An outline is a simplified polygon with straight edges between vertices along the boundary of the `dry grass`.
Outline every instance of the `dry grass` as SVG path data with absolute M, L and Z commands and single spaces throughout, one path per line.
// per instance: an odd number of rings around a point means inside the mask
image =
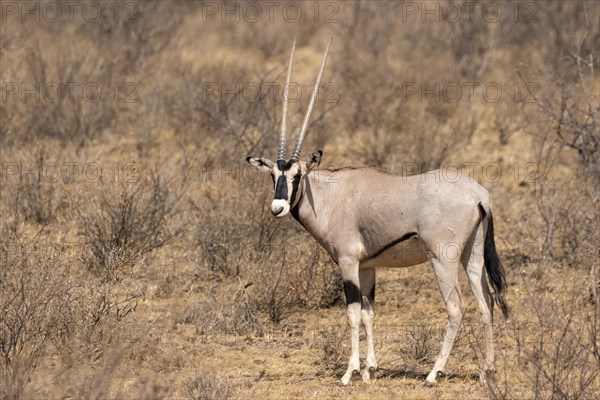
M 498 3 L 504 13 L 498 22 L 485 21 L 477 5 L 474 22 L 422 21 L 420 15 L 405 14 L 407 2 L 321 2 L 317 22 L 309 3 L 298 3 L 307 19 L 292 24 L 276 11 L 274 22 L 222 21 L 199 2 L 102 2 L 104 17 L 100 22 L 87 21 L 79 5 L 71 22 L 66 13 L 56 22 L 3 14 L 0 36 L 1 239 L 0 288 L 0 398 L 320 398 L 541 398 L 590 399 L 600 391 L 600 280 L 599 113 L 600 8 L 595 1 Z M 459 165 L 492 192 L 499 250 L 509 277 L 508 300 L 514 313 L 512 322 L 496 321 L 498 384 L 484 388 L 478 381 L 482 339 L 478 311 L 466 282 L 463 286 L 466 316 L 444 379 L 434 389 L 420 386 L 439 347 L 446 314 L 429 267 L 378 271 L 375 337 L 380 370 L 371 386 L 355 380 L 348 388 L 337 385 L 350 353 L 338 267 L 293 219 L 274 220 L 266 206 L 273 195 L 270 181 L 244 167 L 246 155 L 275 156 L 286 58 L 294 35 L 298 40 L 294 78 L 303 94 L 290 108 L 290 128 L 299 126 L 323 46 L 331 36 L 335 37 L 304 151 L 324 149 L 324 165 L 368 164 L 396 173 L 414 173 L 448 163 Z M 498 101 L 485 101 L 481 87 L 497 82 L 504 96 Z M 73 93 L 54 100 L 56 84 L 72 82 Z M 442 89 L 453 82 L 463 89 L 458 102 Z M 103 89 L 98 99 L 83 87 Z M 479 83 L 470 99 L 467 82 Z M 534 9 L 537 22 L 523 22 Z
M 235 394 L 235 389 L 227 380 L 214 374 L 206 373 L 199 373 L 196 377 L 192 378 L 187 384 L 185 393 L 186 397 L 192 400 L 224 400 L 232 398 Z

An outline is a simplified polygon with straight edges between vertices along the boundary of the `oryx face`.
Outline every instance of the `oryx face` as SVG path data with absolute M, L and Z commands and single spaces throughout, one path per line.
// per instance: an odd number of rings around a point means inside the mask
M 273 181 L 275 192 L 271 207 L 272 214 L 276 217 L 284 217 L 297 204 L 301 196 L 303 182 L 303 178 L 309 173 L 311 169 L 319 165 L 322 155 L 322 151 L 313 152 L 307 162 L 299 161 L 299 157 L 304 139 L 323 73 L 331 41 L 329 43 L 325 51 L 315 86 L 312 93 L 302 127 L 293 153 L 290 159 L 286 162 L 286 119 L 289 100 L 288 92 L 290 84 L 295 46 L 295 40 L 290 57 L 283 101 L 283 107 L 277 163 L 262 157 L 248 157 L 247 161 L 258 170 L 270 173 Z
M 322 151 L 317 151 L 310 156 L 307 162 L 299 161 L 292 159 L 287 162 L 280 160 L 275 163 L 268 159 L 261 157 L 248 157 L 247 160 L 257 170 L 270 173 L 275 192 L 273 200 L 271 204 L 271 212 L 276 217 L 283 217 L 289 213 L 290 209 L 294 207 L 300 199 L 302 190 L 303 178 L 315 167 L 319 165 L 322 155 Z

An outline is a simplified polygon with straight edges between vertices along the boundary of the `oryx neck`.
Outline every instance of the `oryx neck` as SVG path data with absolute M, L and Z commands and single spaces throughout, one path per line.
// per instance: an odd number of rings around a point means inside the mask
M 321 181 L 324 178 L 317 173 L 309 172 L 304 178 L 300 188 L 299 198 L 297 202 L 290 212 L 295 219 L 300 222 L 305 229 L 314 236 L 317 237 L 326 230 L 329 222 L 329 207 L 328 198 L 331 196 L 328 190 L 330 186 Z

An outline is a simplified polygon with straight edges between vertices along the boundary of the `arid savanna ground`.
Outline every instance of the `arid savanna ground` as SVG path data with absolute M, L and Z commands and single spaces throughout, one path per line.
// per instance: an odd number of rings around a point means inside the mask
M 391 398 L 594 399 L 600 391 L 600 122 L 600 4 L 594 1 L 389 1 L 257 2 L 235 1 L 0 1 L 0 142 L 1 146 L 0 399 L 177 399 Z M 268 209 L 274 192 L 269 177 L 258 174 L 244 162 L 247 155 L 276 158 L 283 90 L 289 53 L 294 37 L 297 41 L 289 119 L 290 143 L 298 133 L 325 45 L 334 38 L 302 157 L 319 148 L 324 152 L 320 173 L 328 180 L 326 168 L 364 164 L 404 176 L 444 166 L 478 180 L 492 194 L 497 246 L 506 271 L 511 319 L 505 322 L 496 311 L 497 384 L 480 383 L 482 333 L 478 312 L 465 275 L 461 272 L 465 317 L 444 378 L 434 387 L 422 386 L 443 340 L 447 317 L 430 265 L 377 272 L 375 342 L 380 368 L 370 385 L 356 376 L 347 387 L 339 384 L 350 352 L 341 279 L 335 264 L 292 217 L 275 220 Z

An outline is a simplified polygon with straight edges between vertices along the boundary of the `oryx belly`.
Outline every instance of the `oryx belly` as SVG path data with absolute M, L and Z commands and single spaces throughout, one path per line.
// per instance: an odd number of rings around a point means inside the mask
M 427 261 L 427 252 L 422 242 L 416 234 L 411 234 L 405 239 L 399 238 L 397 243 L 394 242 L 384 245 L 379 249 L 373 251 L 360 262 L 360 268 L 387 267 L 399 268 L 412 266 Z

